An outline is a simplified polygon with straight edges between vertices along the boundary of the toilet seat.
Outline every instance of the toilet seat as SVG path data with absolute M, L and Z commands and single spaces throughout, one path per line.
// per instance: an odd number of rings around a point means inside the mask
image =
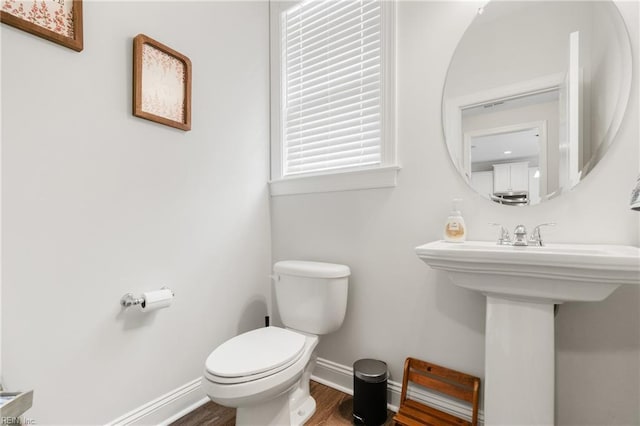
M 212 382 L 224 384 L 231 384 L 249 382 L 275 374 L 291 366 L 301 357 L 305 346 L 305 336 L 296 332 L 276 327 L 266 327 L 247 332 L 228 340 L 213 351 L 206 360 L 205 376 Z

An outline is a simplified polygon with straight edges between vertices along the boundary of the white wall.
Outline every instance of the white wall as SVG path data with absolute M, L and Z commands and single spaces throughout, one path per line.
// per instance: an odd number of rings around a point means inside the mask
M 449 159 L 441 128 L 441 96 L 447 68 L 457 43 L 481 2 L 400 2 L 398 12 L 398 112 L 399 156 L 402 167 L 397 188 L 274 197 L 272 201 L 272 243 L 274 260 L 298 258 L 345 263 L 352 268 L 348 310 L 343 328 L 321 340 L 318 355 L 346 366 L 365 356 L 388 361 L 393 380 L 400 381 L 404 357 L 415 356 L 483 377 L 485 302 L 481 295 L 453 286 L 444 275 L 429 268 L 413 254 L 416 245 L 441 238 L 443 226 L 453 197 L 465 198 L 462 208 L 472 240 L 493 240 L 497 233 L 487 222 L 502 222 L 512 230 L 519 222 L 529 226 L 553 220 L 559 225 L 545 234 L 549 242 L 639 244 L 639 214 L 628 209 L 629 195 L 639 170 L 638 87 L 638 3 L 619 3 L 633 40 L 635 70 L 631 103 L 615 144 L 594 170 L 572 192 L 540 205 L 522 208 L 500 206 L 484 199 L 466 185 Z M 623 288 L 601 303 L 574 303 L 561 307 L 557 320 L 557 415 L 559 424 L 638 424 L 640 420 L 640 332 L 640 288 Z
M 268 76 L 268 4 L 262 2 L 84 2 L 84 52 L 77 53 L 2 24 L 2 372 L 7 388 L 35 390 L 34 406 L 26 415 L 41 424 L 103 424 L 200 376 L 207 356 L 213 348 L 236 333 L 262 326 L 271 263 L 268 196 L 269 81 Z M 189 56 L 193 63 L 193 131 L 184 132 L 131 116 L 132 37 L 141 32 Z M 120 310 L 119 299 L 126 292 L 138 293 L 168 285 L 176 294 L 173 307 L 147 315 Z
M 588 46 L 592 28 L 592 2 L 543 2 L 532 5 L 525 2 L 488 3 L 486 10 L 469 29 L 460 45 L 452 62 L 447 84 L 447 96 L 454 98 L 459 96 L 561 73 L 566 73 L 568 68 L 569 50 L 568 32 L 572 29 L 580 31 L 584 44 Z M 581 59 L 586 68 L 584 72 L 589 73 L 588 49 Z

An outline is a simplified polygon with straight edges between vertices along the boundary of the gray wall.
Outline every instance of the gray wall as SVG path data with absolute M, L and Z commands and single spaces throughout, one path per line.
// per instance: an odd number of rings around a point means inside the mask
M 401 167 L 397 188 L 273 197 L 272 202 L 272 239 L 274 260 L 302 258 L 344 263 L 353 269 L 345 325 L 337 332 L 321 339 L 318 356 L 349 366 L 360 357 L 373 357 L 388 361 L 393 380 L 401 380 L 404 357 L 415 356 L 483 377 L 485 297 L 452 285 L 443 274 L 427 267 L 414 254 L 414 246 L 440 238 L 453 197 L 464 198 L 462 209 L 469 231 L 469 240 L 493 240 L 497 235 L 488 222 L 502 222 L 511 229 L 520 222 L 529 226 L 553 220 L 559 225 L 546 233 L 549 242 L 639 244 L 639 214 L 628 209 L 629 195 L 638 173 L 638 3 L 619 3 L 633 39 L 635 67 L 631 102 L 616 141 L 603 160 L 571 193 L 542 204 L 521 209 L 500 206 L 483 199 L 465 184 L 448 157 L 441 130 L 441 93 L 449 62 L 458 41 L 481 3 L 461 2 L 400 2 L 398 10 L 398 142 Z M 623 288 L 601 303 L 574 303 L 561 307 L 557 320 L 557 416 L 559 424 L 638 424 L 640 420 L 640 332 L 640 288 Z
M 35 405 L 26 415 L 41 424 L 104 424 L 200 376 L 208 353 L 226 339 L 262 324 L 270 269 L 270 243 L 268 195 L 269 82 L 268 71 L 268 4 L 261 2 L 84 2 L 84 52 L 78 53 L 2 24 L 2 372 L 5 386 L 11 389 L 35 389 Z M 132 37 L 141 32 L 189 56 L 193 63 L 193 131 L 184 132 L 131 116 Z M 126 292 L 139 292 L 170 286 L 176 293 L 173 307 L 146 315 L 121 311 L 118 300 Z

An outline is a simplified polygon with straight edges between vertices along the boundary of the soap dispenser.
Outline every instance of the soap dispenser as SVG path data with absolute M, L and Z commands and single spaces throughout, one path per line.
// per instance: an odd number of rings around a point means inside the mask
M 463 201 L 460 199 L 453 199 L 453 208 L 447 220 L 444 231 L 444 239 L 449 242 L 464 242 L 466 238 L 466 230 L 465 223 L 458 205 Z

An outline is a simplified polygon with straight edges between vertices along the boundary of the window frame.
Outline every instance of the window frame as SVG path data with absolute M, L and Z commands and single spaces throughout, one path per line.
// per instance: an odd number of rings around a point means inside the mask
M 286 1 L 270 2 L 271 110 L 271 137 L 270 144 L 271 166 L 270 192 L 272 196 L 309 193 L 392 187 L 396 186 L 399 167 L 397 160 L 396 104 L 395 100 L 396 92 L 396 63 L 395 59 L 396 47 L 396 0 L 380 0 L 381 8 L 381 59 L 382 79 L 381 163 L 373 166 L 348 168 L 287 176 L 283 175 L 283 109 L 282 60 L 283 50 L 281 34 L 281 17 L 283 12 L 304 0 L 298 1 Z

